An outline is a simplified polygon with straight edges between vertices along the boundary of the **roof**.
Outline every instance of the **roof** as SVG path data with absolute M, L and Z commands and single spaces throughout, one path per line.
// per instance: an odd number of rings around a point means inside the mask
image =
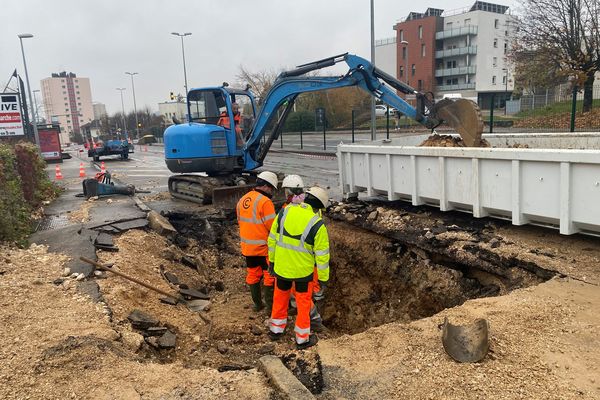
M 491 3 L 480 1 L 476 1 L 470 9 L 470 11 L 485 11 L 503 14 L 510 8 L 507 6 Z

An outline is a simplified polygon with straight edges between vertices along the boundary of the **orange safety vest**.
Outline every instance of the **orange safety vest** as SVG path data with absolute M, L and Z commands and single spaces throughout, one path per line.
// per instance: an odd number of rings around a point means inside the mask
M 252 190 L 241 198 L 236 207 L 237 218 L 240 231 L 241 250 L 244 256 L 268 256 L 268 251 L 267 240 L 273 221 L 276 216 L 273 202 L 265 195 L 256 190 Z
M 217 123 L 217 125 L 222 126 L 228 129 L 230 128 L 230 124 L 229 117 L 227 112 L 222 112 L 219 119 Z M 237 133 L 241 133 L 241 115 L 239 112 L 238 114 L 234 114 L 234 119 L 235 129 Z

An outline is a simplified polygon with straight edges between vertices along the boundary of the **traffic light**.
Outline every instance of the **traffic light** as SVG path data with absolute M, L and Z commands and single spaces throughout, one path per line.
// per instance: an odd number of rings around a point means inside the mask
M 170 92 L 170 100 L 175 100 L 176 96 L 175 97 L 174 92 Z

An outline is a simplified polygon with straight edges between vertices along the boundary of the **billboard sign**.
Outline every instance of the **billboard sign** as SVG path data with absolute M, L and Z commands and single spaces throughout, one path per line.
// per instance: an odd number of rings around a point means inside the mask
M 24 136 L 23 122 L 20 111 L 20 102 L 18 93 L 2 93 L 0 96 L 0 137 L 9 137 Z
M 54 128 L 50 127 L 43 128 L 39 127 L 38 130 L 40 142 L 40 148 L 42 156 L 46 161 L 55 160 L 61 160 L 61 151 L 59 134 L 60 132 L 58 128 Z

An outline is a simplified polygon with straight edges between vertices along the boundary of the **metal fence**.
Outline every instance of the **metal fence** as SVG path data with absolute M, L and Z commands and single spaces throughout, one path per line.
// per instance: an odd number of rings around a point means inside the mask
M 506 110 L 507 114 L 516 114 L 520 112 L 539 109 L 558 103 L 565 103 L 566 108 L 573 99 L 573 91 L 569 85 L 560 85 L 556 87 L 537 90 L 535 94 L 528 94 L 522 96 L 518 99 L 506 101 Z M 593 89 L 593 99 L 600 99 L 600 84 L 596 84 Z M 577 100 L 582 101 L 584 93 L 582 89 L 577 92 Z

